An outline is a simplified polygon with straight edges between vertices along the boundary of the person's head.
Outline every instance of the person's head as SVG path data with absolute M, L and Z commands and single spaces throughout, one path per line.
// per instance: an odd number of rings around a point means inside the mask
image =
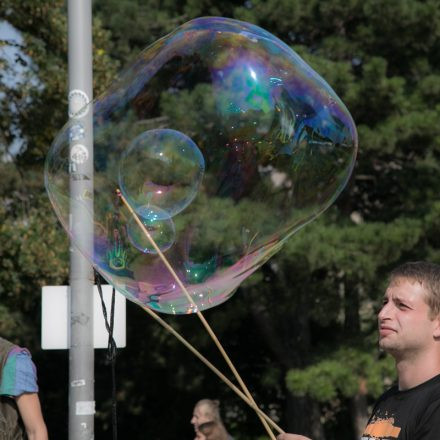
M 402 280 L 406 280 L 416 282 L 424 288 L 424 299 L 430 310 L 430 318 L 433 319 L 440 314 L 440 265 L 421 261 L 405 263 L 395 268 L 390 274 L 389 281 L 389 285 L 395 284 Z
M 222 439 L 223 432 L 226 433 L 220 414 L 220 404 L 218 400 L 202 399 L 196 403 L 191 420 L 197 435 L 207 440 Z
M 415 354 L 426 349 L 440 346 L 440 266 L 432 263 L 422 262 L 413 262 L 403 264 L 392 271 L 389 278 L 389 284 L 384 296 L 383 306 L 378 316 L 379 326 L 379 343 L 382 348 L 396 356 L 406 353 Z
M 208 422 L 221 422 L 220 411 L 220 405 L 218 400 L 202 399 L 196 403 L 193 412 L 191 422 L 197 429 L 200 424 Z

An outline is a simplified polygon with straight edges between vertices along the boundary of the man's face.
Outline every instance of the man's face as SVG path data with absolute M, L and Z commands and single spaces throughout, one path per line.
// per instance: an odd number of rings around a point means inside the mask
M 198 439 L 201 438 L 201 439 L 205 437 L 199 431 L 199 426 L 204 423 L 213 421 L 212 420 L 212 418 L 207 415 L 206 407 L 202 404 L 195 407 L 193 413 L 191 420 L 191 425 L 192 423 L 196 432 L 199 437 L 195 437 Z
M 429 314 L 430 310 L 425 300 L 426 293 L 424 287 L 418 282 L 410 279 L 402 278 L 398 278 L 390 283 L 385 293 L 382 308 L 378 315 L 379 335 L 379 346 L 386 351 L 397 358 L 414 356 L 433 347 L 435 343 L 435 337 L 439 337 L 438 319 L 431 320 Z

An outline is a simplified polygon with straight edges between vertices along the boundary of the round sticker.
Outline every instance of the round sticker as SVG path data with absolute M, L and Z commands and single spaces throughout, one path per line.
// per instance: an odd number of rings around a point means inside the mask
M 68 113 L 70 118 L 80 118 L 84 116 L 88 113 L 89 109 L 88 102 L 89 104 L 89 99 L 86 93 L 79 89 L 71 90 L 68 96 L 69 108 Z
M 69 129 L 69 141 L 71 142 L 75 142 L 80 140 L 84 138 L 85 136 L 85 131 L 84 127 L 81 123 L 77 122 L 72 125 Z
M 86 162 L 89 156 L 89 154 L 88 150 L 84 145 L 80 144 L 76 144 L 71 148 L 70 155 L 70 159 L 73 163 L 78 164 L 82 164 Z

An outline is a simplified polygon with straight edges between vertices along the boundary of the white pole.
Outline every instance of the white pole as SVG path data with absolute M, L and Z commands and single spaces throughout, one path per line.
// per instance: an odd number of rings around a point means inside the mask
M 92 79 L 92 9 L 91 0 L 68 0 L 68 43 L 69 109 L 70 122 L 76 126 L 72 130 L 70 149 L 70 192 L 72 202 L 70 207 L 71 233 L 80 244 L 82 249 L 87 249 L 89 254 L 93 254 L 93 223 L 86 211 L 93 212 L 93 110 L 90 105 L 84 111 L 84 105 L 93 100 Z M 93 306 L 93 289 L 94 279 L 92 266 L 76 248 L 71 245 L 70 254 L 70 335 L 69 368 L 69 440 L 92 440 L 94 436 L 94 415 L 95 411 L 94 392 Z

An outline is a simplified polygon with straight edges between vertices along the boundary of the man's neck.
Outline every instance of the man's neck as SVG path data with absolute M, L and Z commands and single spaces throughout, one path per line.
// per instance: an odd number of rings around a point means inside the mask
M 440 374 L 440 356 L 433 357 L 432 354 L 428 356 L 420 356 L 414 359 L 396 359 L 396 368 L 398 375 L 398 382 L 399 390 L 402 391 L 415 387 L 427 381 Z M 432 362 L 434 358 L 436 361 Z

